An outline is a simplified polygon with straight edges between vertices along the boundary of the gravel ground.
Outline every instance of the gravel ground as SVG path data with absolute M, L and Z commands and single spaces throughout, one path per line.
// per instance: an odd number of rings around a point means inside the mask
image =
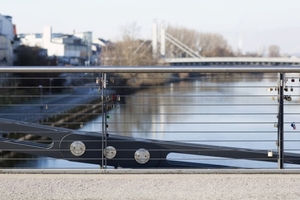
M 41 199 L 45 200 L 47 199 L 64 200 L 70 199 L 75 200 L 110 199 L 108 200 L 136 199 L 140 200 L 147 199 L 161 199 L 165 200 L 184 199 L 244 199 L 260 199 L 258 200 L 267 199 L 290 199 L 300 199 L 300 174 L 0 174 L 0 200 L 20 199 L 24 200 Z

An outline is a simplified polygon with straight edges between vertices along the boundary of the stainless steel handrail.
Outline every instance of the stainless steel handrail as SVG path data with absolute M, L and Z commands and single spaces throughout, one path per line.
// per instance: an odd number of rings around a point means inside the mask
M 185 73 L 189 72 L 206 73 L 253 73 L 257 72 L 264 73 L 300 73 L 300 66 L 74 66 L 70 67 L 62 66 L 52 66 L 54 67 L 46 66 L 8 66 L 2 67 L 0 65 L 0 73 L 42 73 L 40 72 L 47 73 L 59 72 L 64 73 Z

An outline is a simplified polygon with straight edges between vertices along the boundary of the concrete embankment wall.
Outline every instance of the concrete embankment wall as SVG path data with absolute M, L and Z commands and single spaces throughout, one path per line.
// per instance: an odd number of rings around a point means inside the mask
M 109 110 L 113 107 L 111 99 L 110 98 L 106 104 L 106 108 L 103 107 L 102 102 L 101 100 L 94 100 L 86 105 L 81 105 L 73 108 L 63 113 L 58 114 L 54 116 L 51 116 L 42 120 L 40 123 L 46 125 L 50 125 L 56 127 L 61 127 L 73 129 L 78 129 L 83 124 L 97 117 L 102 114 L 103 110 L 102 111 L 103 108 Z

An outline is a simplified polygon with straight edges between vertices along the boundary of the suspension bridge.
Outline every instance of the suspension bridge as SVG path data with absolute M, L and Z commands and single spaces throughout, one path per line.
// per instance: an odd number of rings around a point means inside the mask
M 196 51 L 189 47 L 166 31 L 164 24 L 160 25 L 160 31 L 158 31 L 158 25 L 154 21 L 152 31 L 153 29 L 152 36 L 152 45 L 153 57 L 158 58 L 160 64 L 165 65 L 198 65 L 202 66 L 235 65 L 246 65 L 269 66 L 274 66 L 279 65 L 277 66 L 287 65 L 296 66 L 300 66 L 300 58 L 296 58 L 292 57 L 293 58 L 281 57 L 204 57 L 200 55 L 198 51 Z M 175 47 L 180 49 L 187 57 L 175 58 L 177 57 L 167 57 L 166 50 L 166 40 L 170 43 Z M 160 48 L 160 52 L 158 52 L 158 45 Z M 159 37 L 160 41 L 157 41 Z M 160 34 L 157 33 L 160 32 Z

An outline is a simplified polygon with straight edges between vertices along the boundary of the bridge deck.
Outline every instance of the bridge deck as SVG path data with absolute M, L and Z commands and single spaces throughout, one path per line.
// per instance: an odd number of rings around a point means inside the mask
M 300 65 L 300 58 L 279 58 L 257 57 L 204 57 L 200 58 L 169 58 L 161 59 L 159 63 L 163 63 L 173 65 L 226 65 Z

